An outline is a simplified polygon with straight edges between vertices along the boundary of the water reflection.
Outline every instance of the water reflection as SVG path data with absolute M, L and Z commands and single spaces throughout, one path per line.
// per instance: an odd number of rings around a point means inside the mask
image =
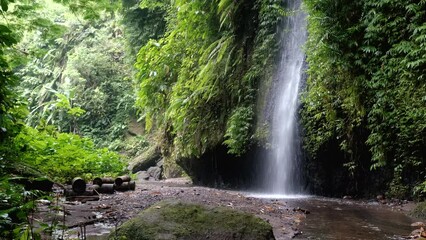
M 378 205 L 374 203 L 370 204 L 362 204 L 358 202 L 335 199 L 315 198 L 291 200 L 291 204 L 297 206 L 310 210 L 311 214 L 307 215 L 306 221 L 303 221 L 300 228 L 303 233 L 295 239 L 318 239 L 359 240 L 382 239 L 406 239 L 402 236 L 408 236 L 413 229 L 409 225 L 417 220 L 407 216 L 400 212 L 394 211 L 386 207 Z

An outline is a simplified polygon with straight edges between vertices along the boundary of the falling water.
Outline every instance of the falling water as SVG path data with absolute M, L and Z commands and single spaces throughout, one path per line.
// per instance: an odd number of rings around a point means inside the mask
M 299 104 L 298 99 L 303 72 L 304 55 L 302 47 L 306 40 L 307 35 L 305 15 L 301 8 L 301 0 L 286 0 L 287 9 L 292 12 L 285 21 L 284 28 L 282 35 L 281 59 L 276 77 L 277 79 L 273 92 L 274 100 L 271 121 L 271 138 L 272 148 L 266 159 L 263 181 L 263 193 L 286 196 L 301 193 L 300 163 L 300 155 L 299 138 L 297 120 L 297 113 Z

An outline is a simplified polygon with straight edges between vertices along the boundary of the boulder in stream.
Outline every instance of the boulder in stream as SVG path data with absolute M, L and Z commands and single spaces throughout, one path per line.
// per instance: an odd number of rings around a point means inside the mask
M 136 217 L 126 222 L 115 231 L 110 234 L 109 239 L 115 239 L 115 237 L 129 239 L 224 239 L 269 240 L 275 239 L 273 234 L 271 225 L 263 220 L 253 215 L 222 207 L 210 207 L 173 200 L 160 202 L 145 210 Z

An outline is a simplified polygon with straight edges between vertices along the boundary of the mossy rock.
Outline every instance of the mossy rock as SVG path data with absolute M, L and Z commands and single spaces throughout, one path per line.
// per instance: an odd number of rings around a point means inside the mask
M 161 161 L 161 154 L 159 148 L 155 146 L 151 146 L 153 147 L 148 148 L 144 153 L 131 160 L 129 163 L 129 168 L 127 168 L 133 172 L 131 173 L 135 173 L 139 171 L 144 171 L 148 169 L 150 167 L 155 166 L 157 162 Z
M 37 169 L 25 163 L 13 164 L 10 169 L 5 171 L 15 175 L 20 176 L 20 178 L 12 179 L 12 182 L 23 185 L 26 191 L 34 190 L 38 190 L 46 192 L 51 192 L 54 182 L 48 177 L 44 175 Z
M 416 205 L 416 206 L 412 211 L 410 215 L 416 218 L 425 219 L 426 219 L 426 202 L 421 202 Z
M 145 210 L 136 217 L 126 222 L 115 231 L 110 234 L 109 239 L 130 239 L 134 240 L 169 239 L 239 239 L 251 240 L 274 239 L 272 228 L 270 224 L 259 218 L 249 214 L 222 207 L 209 207 L 176 201 L 163 201 Z

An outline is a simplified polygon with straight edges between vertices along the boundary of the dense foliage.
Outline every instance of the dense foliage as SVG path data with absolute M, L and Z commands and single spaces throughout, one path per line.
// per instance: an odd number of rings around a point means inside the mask
M 142 46 L 146 44 L 151 39 L 157 39 L 164 36 L 166 25 L 166 4 L 162 3 L 157 3 L 149 6 L 152 7 L 145 6 L 150 1 L 146 1 L 140 6 L 140 0 L 122 0 L 122 6 L 123 24 L 126 41 L 128 47 L 129 55 L 131 58 L 132 64 L 135 62 L 137 54 Z
M 108 33 L 100 31 L 101 36 L 93 37 L 105 47 L 94 51 L 92 56 L 99 59 L 94 60 L 87 56 L 84 48 L 96 44 L 85 38 L 78 39 L 82 35 L 72 36 L 73 31 L 90 28 L 89 24 L 83 24 L 76 14 L 71 29 L 64 24 L 65 18 L 71 15 L 66 8 L 54 4 L 50 1 L 25 1 L 1 0 L 0 5 L 0 68 L 0 227 L 1 236 L 10 239 L 36 239 L 38 233 L 32 231 L 33 227 L 29 221 L 29 215 L 35 207 L 35 199 L 42 196 L 36 192 L 25 189 L 20 183 L 46 176 L 59 182 L 65 182 L 76 176 L 90 177 L 95 174 L 120 174 L 123 170 L 124 164 L 121 156 L 106 149 L 98 149 L 91 140 L 74 134 L 57 132 L 55 128 L 64 128 L 60 123 L 71 126 L 70 132 L 77 132 L 72 129 L 82 115 L 89 113 L 73 103 L 77 85 L 84 91 L 84 77 L 97 75 L 93 71 L 100 71 L 116 81 L 107 82 L 105 88 L 114 88 L 114 84 L 118 85 L 120 101 L 128 100 L 123 94 L 128 94 L 124 89 L 131 85 L 125 83 L 121 85 L 116 83 L 120 77 L 114 76 L 115 71 L 124 76 L 123 69 L 116 66 L 106 56 L 110 56 L 117 61 L 115 54 L 121 54 L 122 43 L 110 40 L 116 36 L 107 38 Z M 96 66 L 88 69 L 91 73 L 85 75 L 75 70 L 81 64 L 88 64 L 92 59 L 95 63 L 100 59 L 115 69 L 108 72 Z M 132 104 L 131 100 L 121 104 L 107 99 L 101 99 L 101 103 L 97 102 L 96 107 L 103 108 L 102 103 L 113 104 L 115 108 L 109 111 L 117 114 L 123 109 Z M 37 115 L 37 129 L 26 125 L 26 120 L 31 123 L 40 106 L 48 106 L 46 115 Z M 59 119 L 56 126 L 47 125 L 55 117 L 51 112 L 56 110 L 64 112 L 63 117 L 68 115 L 69 119 Z M 69 71 L 82 82 L 66 88 L 66 84 L 70 85 L 69 77 L 62 74 Z M 82 11 L 85 18 L 94 17 L 99 20 L 102 14 Z M 73 50 L 73 55 L 69 52 L 75 44 L 75 38 L 83 43 Z M 28 102 L 32 108 L 34 103 L 39 103 L 39 106 L 28 111 Z M 70 10 L 76 4 L 89 3 L 85 2 L 70 3 Z M 86 101 L 91 94 L 85 91 Z M 103 3 L 99 0 L 93 7 Z M 83 31 L 83 36 L 91 35 Z M 108 40 L 115 43 L 108 45 Z M 121 47 L 110 48 L 113 45 Z M 99 99 L 99 95 L 94 96 Z
M 305 0 L 309 15 L 309 40 L 307 48 L 309 75 L 302 113 L 306 133 L 305 144 L 313 158 L 337 144 L 347 157 L 342 162 L 355 177 L 362 169 L 363 163 L 371 158 L 370 167 L 373 172 L 382 169 L 386 169 L 384 178 L 389 182 L 389 194 L 398 197 L 407 196 L 413 184 L 419 184 L 425 180 L 426 158 L 426 96 L 426 67 L 426 35 L 424 22 L 426 11 L 426 2 L 422 1 L 381 0 L 375 1 L 325 1 Z M 417 193 L 426 192 L 424 186 L 416 189 Z
M 102 159 L 107 152 L 97 152 L 90 140 L 79 140 L 80 136 L 67 135 L 51 130 L 50 135 L 29 127 L 24 127 L 23 121 L 26 117 L 28 123 L 42 129 L 50 129 L 49 124 L 55 124 L 55 127 L 62 131 L 111 140 L 118 137 L 120 132 L 127 127 L 128 115 L 132 102 L 130 91 L 130 82 L 123 79 L 127 68 L 123 61 L 123 42 L 121 30 L 116 27 L 119 18 L 103 17 L 103 14 L 97 14 L 95 19 L 84 21 L 80 20 L 78 15 L 71 14 L 68 8 L 52 2 L 43 0 L 32 2 L 18 2 L 9 9 L 3 12 L 4 34 L 8 34 L 4 41 L 8 51 L 3 53 L 5 72 L 9 78 L 5 78 L 3 102 L 4 110 L 7 114 L 2 115 L 2 131 L 11 137 L 4 142 L 4 151 L 14 161 L 25 162 L 47 172 L 51 169 L 67 167 L 59 161 L 65 161 L 72 165 L 80 165 L 87 161 L 98 161 L 102 166 Z M 73 152 L 68 150 L 69 157 L 57 155 L 57 162 L 52 155 L 48 156 L 47 152 L 58 154 L 65 143 L 77 149 L 88 150 L 73 157 L 78 163 L 69 158 Z M 70 175 L 62 172 L 51 176 L 61 180 L 70 179 Z M 19 88 L 13 88 L 13 79 L 21 79 Z M 30 115 L 25 109 L 26 103 L 18 99 L 27 99 L 30 110 Z M 108 172 L 113 169 L 105 168 L 93 168 L 95 172 L 102 170 Z M 49 164 L 42 163 L 37 157 L 49 159 Z M 117 164 L 118 156 L 113 157 L 112 165 Z M 85 172 L 77 169 L 73 175 Z M 99 154 L 98 158 L 92 154 Z M 17 95 L 17 89 L 21 96 Z
M 139 52 L 136 66 L 139 71 L 137 79 L 139 83 L 136 105 L 140 108 L 147 130 L 161 132 L 163 152 L 175 159 L 183 157 L 198 157 L 207 150 L 223 143 L 229 148 L 229 152 L 237 155 L 243 153 L 249 145 L 253 129 L 255 106 L 258 84 L 261 79 L 270 77 L 272 62 L 276 52 L 276 26 L 284 11 L 279 2 L 267 0 L 237 2 L 225 0 L 208 1 L 204 0 L 188 1 L 183 0 L 161 3 L 157 1 L 142 1 L 140 7 L 150 9 L 166 9 L 167 28 L 164 37 L 156 40 L 150 40 Z
M 253 145 L 254 139 L 268 139 L 268 129 L 258 117 L 273 77 L 279 43 L 277 29 L 286 12 L 282 0 L 177 0 L 171 1 L 149 0 L 96 1 L 92 0 L 0 0 L 0 198 L 0 228 L 13 226 L 10 214 L 14 213 L 24 220 L 27 207 L 23 207 L 29 193 L 15 181 L 25 175 L 25 169 L 38 169 L 30 177 L 47 176 L 56 181 L 65 182 L 76 176 L 90 177 L 100 174 L 116 174 L 124 170 L 120 155 L 102 147 L 139 154 L 146 149 L 161 149 L 166 168 L 180 161 L 198 158 L 210 150 L 226 148 L 228 154 L 240 157 Z M 395 197 L 426 194 L 426 79 L 426 5 L 426 1 L 376 0 L 351 1 L 347 0 L 304 0 L 309 17 L 309 36 L 307 46 L 308 78 L 301 111 L 305 146 L 311 158 L 320 165 L 328 165 L 328 156 L 339 156 L 338 164 L 346 168 L 345 175 L 350 176 L 354 182 L 374 180 L 371 185 L 379 184 Z M 139 123 L 145 126 L 144 137 L 127 129 L 133 124 L 136 130 Z M 126 149 L 118 147 L 132 136 Z M 131 116 L 137 111 L 139 116 Z
M 52 127 L 47 127 L 43 130 L 39 130 L 27 127 L 14 138 L 13 144 L 17 149 L 13 150 L 23 152 L 19 157 L 22 162 L 33 167 L 46 174 L 52 179 L 57 182 L 65 182 L 69 181 L 75 177 L 82 177 L 88 180 L 92 179 L 97 176 L 108 175 L 110 176 L 119 174 L 124 171 L 124 163 L 119 155 L 106 149 L 97 149 L 92 141 L 74 134 L 64 133 L 60 133 L 52 129 Z
M 27 121 L 30 125 L 36 126 L 45 122 L 56 125 L 60 131 L 70 132 L 93 138 L 98 145 L 107 146 L 114 140 L 122 137 L 128 121 L 133 104 L 129 67 L 124 60 L 124 40 L 122 30 L 119 23 L 120 18 L 103 15 L 94 20 L 81 20 L 76 16 L 70 13 L 68 9 L 63 6 L 46 1 L 46 6 L 36 12 L 49 18 L 45 21 L 51 21 L 55 29 L 62 29 L 56 34 L 51 33 L 47 37 L 43 35 L 43 30 L 53 32 L 50 25 L 44 29 L 37 28 L 26 31 L 24 37 L 16 47 L 28 53 L 26 64 L 19 66 L 18 74 L 23 80 L 20 86 L 24 98 L 28 99 L 31 112 Z

